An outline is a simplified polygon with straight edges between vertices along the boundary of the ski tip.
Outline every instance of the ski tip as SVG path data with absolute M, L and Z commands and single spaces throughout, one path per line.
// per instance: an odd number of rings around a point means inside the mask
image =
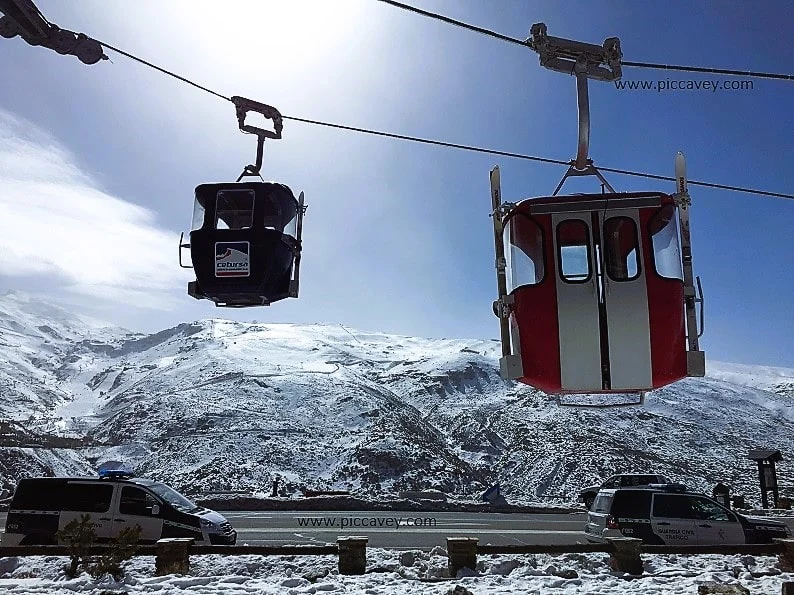
M 686 161 L 683 152 L 679 151 L 676 155 L 675 160 L 675 176 L 677 184 L 677 192 L 686 192 Z

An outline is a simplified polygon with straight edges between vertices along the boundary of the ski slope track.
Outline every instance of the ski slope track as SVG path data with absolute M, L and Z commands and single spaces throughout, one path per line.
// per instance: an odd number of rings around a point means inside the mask
M 0 296 L 0 491 L 10 491 L 21 476 L 94 474 L 97 464 L 108 459 L 125 460 L 141 475 L 159 479 L 196 498 L 223 493 L 267 496 L 276 474 L 287 494 L 305 489 L 348 489 L 362 497 L 387 498 L 402 490 L 439 489 L 457 498 L 475 498 L 498 480 L 509 503 L 573 502 L 580 488 L 619 471 L 659 472 L 708 493 L 721 480 L 755 504 L 760 500 L 755 465 L 745 458 L 751 447 L 778 448 L 784 456 L 777 468 L 783 495 L 794 496 L 794 370 L 709 362 L 707 378 L 686 380 L 647 395 L 644 406 L 602 410 L 563 408 L 542 392 L 500 379 L 498 372 L 499 343 L 492 340 L 438 340 L 359 331 L 337 325 L 243 324 L 217 319 L 187 323 L 147 336 L 76 316 L 62 308 L 24 294 L 11 292 Z

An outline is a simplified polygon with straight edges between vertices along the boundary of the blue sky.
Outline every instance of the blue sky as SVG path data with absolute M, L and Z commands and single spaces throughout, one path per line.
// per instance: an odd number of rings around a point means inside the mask
M 76 310 L 135 329 L 156 330 L 187 320 L 212 317 L 278 322 L 342 324 L 356 328 L 430 337 L 496 338 L 499 329 L 490 307 L 496 293 L 487 172 L 500 164 L 506 201 L 551 193 L 566 168 L 360 135 L 286 121 L 283 140 L 266 143 L 263 175 L 307 193 L 301 297 L 261 309 L 224 310 L 188 297 L 184 288 L 191 275 L 177 267 L 178 232 L 189 230 L 194 186 L 205 182 L 232 181 L 254 157 L 255 139 L 238 131 L 232 105 L 111 52 L 111 59 L 92 66 L 16 39 L 0 41 L 0 288 L 24 290 L 62 300 Z M 284 114 L 567 160 L 576 154 L 575 79 L 540 68 L 534 52 L 408 13 L 373 0 L 255 2 L 141 1 L 133 3 L 37 1 L 47 19 L 155 62 L 226 95 L 243 95 L 275 106 Z M 685 151 L 690 179 L 794 192 L 794 82 L 755 79 L 750 91 L 620 91 L 607 83 L 591 82 L 591 156 L 597 165 L 672 175 L 675 152 Z M 794 73 L 790 34 L 794 8 L 790 2 L 559 2 L 415 0 L 414 5 L 523 39 L 534 22 L 546 22 L 550 34 L 599 44 L 607 37 L 620 37 L 625 60 Z M 703 345 L 710 359 L 794 367 L 793 201 L 692 187 L 694 269 L 704 282 L 707 321 Z M 624 80 L 727 80 L 723 77 L 624 68 Z M 606 174 L 616 190 L 673 190 L 673 184 Z M 599 191 L 580 180 L 570 191 Z

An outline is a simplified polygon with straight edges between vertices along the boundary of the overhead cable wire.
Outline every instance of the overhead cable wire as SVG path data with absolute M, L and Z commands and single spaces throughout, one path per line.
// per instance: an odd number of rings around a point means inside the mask
M 225 100 L 231 102 L 231 98 L 196 83 L 186 78 L 133 55 L 110 45 L 102 41 L 96 40 L 99 44 L 107 49 L 114 51 L 131 59 L 188 84 Z
M 469 151 L 557 165 L 571 165 L 571 161 L 547 158 L 481 147 L 386 132 L 288 116 L 282 118 L 310 124 L 391 138 Z M 794 194 L 781 193 L 723 184 L 691 180 L 687 180 L 687 184 L 725 190 L 755 194 L 777 198 L 794 199 Z M 676 178 L 671 176 L 665 176 L 622 169 L 599 166 L 596 168 L 600 171 L 635 177 L 641 177 L 655 180 L 676 182 Z
M 643 62 L 621 61 L 621 66 L 690 72 L 718 74 L 782 80 L 794 80 L 794 74 L 768 73 L 752 71 L 679 65 L 672 65 Z M 379 0 L 379 1 L 404 10 L 460 27 L 494 38 L 522 46 L 526 48 L 533 48 L 530 40 L 523 40 L 502 34 L 489 29 L 469 24 L 446 16 L 441 14 L 428 11 L 394 0 Z
M 528 41 L 515 38 L 484 28 L 473 25 L 436 13 L 431 12 L 393 0 L 380 0 L 380 1 L 393 6 L 431 18 L 486 35 L 498 39 L 525 47 L 529 47 Z
M 725 69 L 705 67 L 660 64 L 640 62 L 621 61 L 622 66 L 667 70 L 690 72 L 703 73 L 719 74 L 735 76 L 745 76 L 749 78 L 764 78 L 782 80 L 794 80 L 794 74 L 767 73 L 754 71 L 749 71 Z
M 475 152 L 557 165 L 571 165 L 570 161 L 535 156 L 519 153 L 487 148 L 388 132 L 321 121 L 292 116 L 282 115 L 283 119 L 314 125 L 413 142 Z M 231 98 L 168 70 L 97 40 L 105 48 L 119 53 L 129 58 L 185 83 L 232 103 Z M 781 193 L 714 183 L 694 181 L 688 181 L 688 185 L 693 185 L 780 198 L 794 199 L 794 194 Z M 667 181 L 675 181 L 674 177 L 663 176 L 614 168 L 598 167 L 599 170 L 623 175 Z
M 284 115 L 283 119 L 292 120 L 305 123 L 373 135 L 451 148 L 514 158 L 558 165 L 569 165 L 569 161 L 533 156 L 524 154 L 455 143 L 444 141 L 375 130 L 295 117 Z

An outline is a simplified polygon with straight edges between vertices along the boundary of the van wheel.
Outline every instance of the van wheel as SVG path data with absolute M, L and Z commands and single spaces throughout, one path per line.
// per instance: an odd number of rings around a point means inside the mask
M 20 545 L 57 545 L 55 540 L 52 536 L 40 534 L 34 534 L 25 537 L 20 543 Z
M 584 502 L 585 507 L 590 511 L 592 507 L 595 499 L 595 495 L 589 495 L 585 497 Z

